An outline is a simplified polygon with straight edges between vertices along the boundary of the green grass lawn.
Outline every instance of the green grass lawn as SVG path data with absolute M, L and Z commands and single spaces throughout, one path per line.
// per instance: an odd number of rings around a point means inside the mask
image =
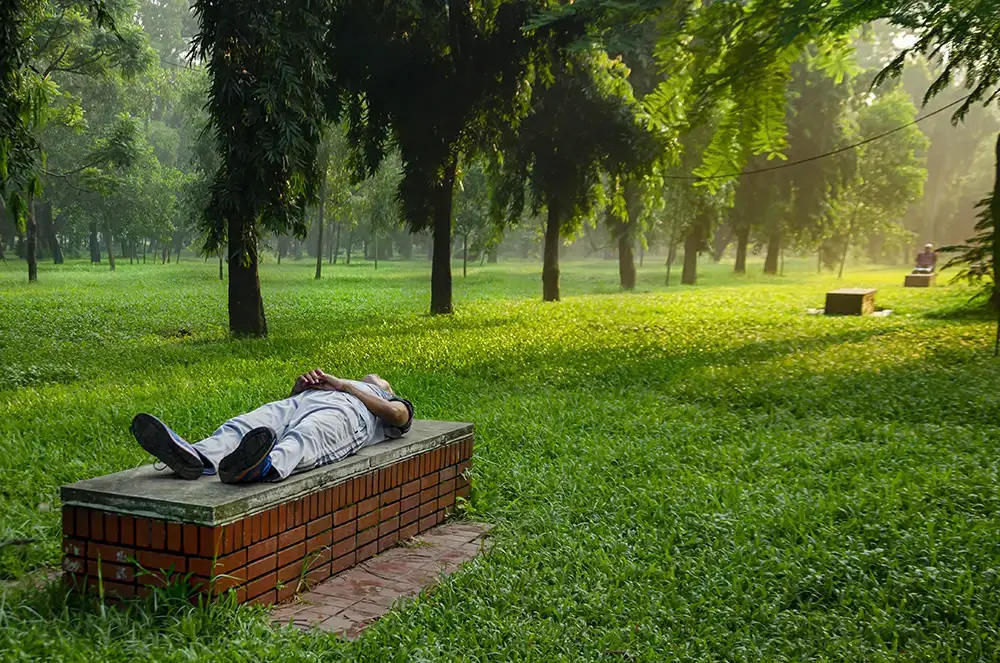
M 712 661 L 967 661 L 1000 659 L 1000 363 L 991 359 L 992 323 L 962 308 L 972 291 L 957 287 L 904 291 L 902 271 L 857 267 L 843 281 L 816 275 L 810 261 L 790 262 L 787 277 L 732 277 L 728 265 L 705 265 L 702 286 L 664 288 L 662 265 L 646 262 L 636 293 L 618 293 L 615 263 L 565 264 L 562 303 L 543 304 L 538 263 L 502 263 L 455 276 L 455 316 L 428 317 L 429 263 L 337 266 L 316 283 L 309 261 L 263 266 L 262 281 L 271 335 L 264 341 L 233 341 L 226 338 L 225 289 L 210 262 L 164 266 L 42 266 L 39 285 L 27 286 L 23 262 L 0 266 L 0 539 L 33 538 L 36 544 L 0 549 L 0 660 L 145 661 L 367 660 Z M 59 564 L 59 485 L 148 462 L 127 431 L 135 411 L 156 412 L 191 439 L 208 434 L 221 420 L 286 394 L 296 374 L 316 366 L 348 377 L 379 371 L 416 404 L 418 417 L 474 421 L 478 431 L 471 517 L 496 523 L 494 550 L 410 605 L 380 621 L 357 643 L 343 644 L 331 636 L 272 629 L 260 608 L 189 608 L 165 594 L 124 611 L 67 601 L 57 583 L 41 590 L 24 588 Z M 826 318 L 805 313 L 837 285 L 879 287 L 878 305 L 896 310 L 889 318 Z

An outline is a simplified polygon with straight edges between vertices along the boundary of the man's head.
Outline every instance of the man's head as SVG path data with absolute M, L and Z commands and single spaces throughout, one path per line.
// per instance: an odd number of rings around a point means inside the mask
M 934 252 L 934 245 L 930 243 L 929 243 L 924 246 L 925 252 L 931 253 Z
M 376 374 L 369 374 L 364 376 L 362 381 L 377 387 L 391 394 L 395 394 L 389 382 Z

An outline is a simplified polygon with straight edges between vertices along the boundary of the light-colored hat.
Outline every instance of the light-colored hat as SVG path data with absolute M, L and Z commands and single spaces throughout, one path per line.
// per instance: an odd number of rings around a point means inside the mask
M 927 243 L 924 248 L 928 250 L 932 250 L 934 249 L 934 245 L 930 243 Z

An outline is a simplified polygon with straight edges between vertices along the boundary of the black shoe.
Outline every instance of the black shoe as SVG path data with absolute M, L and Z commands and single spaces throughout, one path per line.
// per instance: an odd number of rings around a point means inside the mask
M 204 461 L 191 445 L 175 433 L 160 420 L 150 414 L 137 414 L 131 424 L 131 431 L 142 448 L 155 457 L 184 479 L 193 480 L 202 476 L 205 470 Z
M 231 484 L 252 482 L 264 480 L 272 468 L 269 456 L 274 447 L 276 440 L 275 434 L 270 428 L 262 427 L 252 430 L 244 436 L 239 446 L 219 463 L 219 477 L 222 482 Z

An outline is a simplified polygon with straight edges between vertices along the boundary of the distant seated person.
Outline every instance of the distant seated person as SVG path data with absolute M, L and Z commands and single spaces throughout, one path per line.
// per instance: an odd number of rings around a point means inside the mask
M 232 484 L 282 480 L 295 473 L 303 472 L 339 461 L 370 445 L 401 436 L 410 430 L 414 409 L 410 402 L 395 395 L 390 384 L 376 374 L 367 375 L 361 382 L 340 379 L 317 369 L 299 376 L 288 398 L 262 406 L 252 412 L 227 421 L 207 439 L 192 445 L 151 414 L 139 414 L 132 420 L 131 431 L 142 448 L 183 478 L 193 480 L 205 475 L 218 475 L 222 482 Z
M 937 261 L 937 255 L 932 244 L 926 244 L 922 253 L 918 254 L 915 268 L 913 273 L 918 274 L 929 274 L 935 272 Z

